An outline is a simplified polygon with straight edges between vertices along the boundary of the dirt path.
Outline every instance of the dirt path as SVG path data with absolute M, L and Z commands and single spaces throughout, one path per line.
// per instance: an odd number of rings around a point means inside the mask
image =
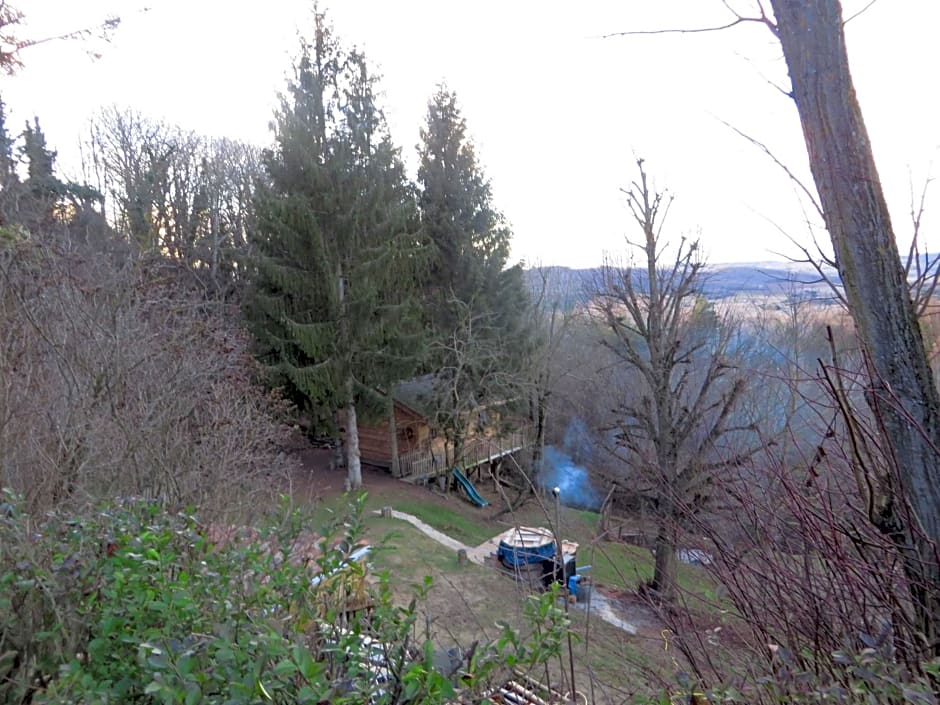
M 426 535 L 441 544 L 455 552 L 461 550 L 470 551 L 470 547 L 452 538 L 432 527 L 413 515 L 392 509 L 392 517 L 407 522 L 421 531 Z M 482 560 L 478 564 L 483 565 Z M 382 513 L 379 510 L 377 514 Z

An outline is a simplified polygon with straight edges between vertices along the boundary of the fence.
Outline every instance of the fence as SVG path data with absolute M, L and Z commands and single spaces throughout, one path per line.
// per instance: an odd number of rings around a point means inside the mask
M 461 470 L 466 471 L 522 449 L 528 445 L 528 434 L 524 428 L 504 435 L 489 437 L 475 437 L 466 442 L 456 464 Z M 431 449 L 418 449 L 399 456 L 399 467 L 402 479 L 413 479 L 433 477 L 449 470 L 443 450 L 435 452 Z

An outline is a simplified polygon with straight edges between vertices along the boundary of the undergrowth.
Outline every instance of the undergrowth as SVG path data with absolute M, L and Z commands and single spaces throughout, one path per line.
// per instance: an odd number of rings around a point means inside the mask
M 419 637 L 414 621 L 431 581 L 415 582 L 409 603 L 394 601 L 388 574 L 370 575 L 367 562 L 350 559 L 361 534 L 362 500 L 315 537 L 303 513 L 284 510 L 280 518 L 259 528 L 207 527 L 187 513 L 170 514 L 143 500 L 113 504 L 86 516 L 49 515 L 39 518 L 24 513 L 17 499 L 7 494 L 0 517 L 0 703 L 136 702 L 189 705 L 200 703 L 443 703 L 463 692 L 480 696 L 514 667 L 530 670 L 558 653 L 568 624 L 552 592 L 530 601 L 525 635 L 505 626 L 497 638 L 472 650 L 454 673 L 443 674 L 435 665 L 435 644 Z

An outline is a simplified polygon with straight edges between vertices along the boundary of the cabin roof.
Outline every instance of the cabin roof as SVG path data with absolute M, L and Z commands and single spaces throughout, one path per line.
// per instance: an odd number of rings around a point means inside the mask
M 394 387 L 393 397 L 396 402 L 427 419 L 433 418 L 433 403 L 435 374 L 427 374 L 422 376 L 401 382 Z
M 419 415 L 429 422 L 436 417 L 437 410 L 435 406 L 435 386 L 438 381 L 437 374 L 431 373 L 400 382 L 393 388 L 393 398 L 396 403 Z M 504 399 L 481 404 L 471 400 L 471 407 L 474 413 L 482 413 L 481 422 L 484 426 L 490 423 L 488 410 L 495 409 L 506 405 L 509 401 Z
M 394 403 L 395 408 L 399 411 L 403 418 L 407 419 L 413 422 L 417 422 L 428 425 L 429 421 L 427 415 L 417 410 L 395 398 Z

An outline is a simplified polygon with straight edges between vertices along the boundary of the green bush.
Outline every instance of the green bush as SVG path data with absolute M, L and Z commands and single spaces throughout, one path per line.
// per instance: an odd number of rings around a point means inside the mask
M 258 530 L 227 531 L 213 546 L 206 540 L 207 530 L 190 514 L 166 514 L 153 504 L 131 501 L 73 521 L 52 514 L 38 524 L 19 512 L 17 503 L 7 495 L 0 524 L 0 702 L 83 703 L 153 702 L 167 705 L 205 703 L 440 703 L 453 699 L 458 688 L 482 691 L 511 666 L 534 666 L 557 654 L 567 624 L 551 593 L 528 606 L 532 634 L 527 639 L 507 628 L 499 639 L 476 649 L 457 678 L 444 677 L 434 666 L 434 645 L 416 638 L 417 606 L 431 582 L 414 585 L 414 596 L 406 606 L 396 605 L 387 573 L 368 584 L 364 562 L 348 562 L 348 550 L 359 539 L 362 502 L 321 534 L 318 556 L 299 559 L 293 548 L 308 534 L 304 515 L 285 511 L 285 519 Z M 347 606 L 369 603 L 370 607 L 349 613 Z

